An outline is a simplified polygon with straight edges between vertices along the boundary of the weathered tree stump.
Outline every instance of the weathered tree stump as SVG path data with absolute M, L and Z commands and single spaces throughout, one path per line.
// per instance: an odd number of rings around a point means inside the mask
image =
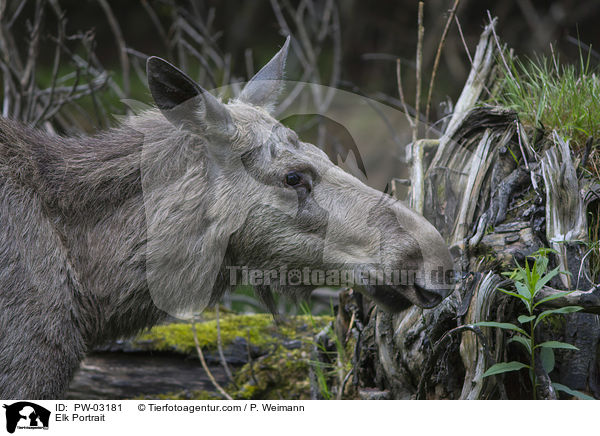
M 529 143 L 533 127 L 523 126 L 513 111 L 478 103 L 484 90 L 493 88 L 495 80 L 495 55 L 497 50 L 492 21 L 484 30 L 474 57 L 472 70 L 436 150 L 422 157 L 423 171 L 412 171 L 424 175 L 421 189 L 413 189 L 411 195 L 422 195 L 424 199 L 411 202 L 423 205 L 423 213 L 447 239 L 463 277 L 454 293 L 435 309 L 424 310 L 412 305 L 400 314 L 390 315 L 373 306 L 362 307 L 362 329 L 354 328 L 357 336 L 353 374 L 355 388 L 362 398 L 514 399 L 532 397 L 531 384 L 525 371 L 482 378 L 483 374 L 493 363 L 525 359 L 520 348 L 509 343 L 507 334 L 499 329 L 471 326 L 480 321 L 515 322 L 522 308 L 496 288 L 512 285 L 501 273 L 512 269 L 541 247 L 551 247 L 558 252 L 550 258 L 551 264 L 571 273 L 558 275 L 543 288 L 540 298 L 565 290 L 577 291 L 548 303 L 545 308 L 579 304 L 587 312 L 570 315 L 550 328 L 538 329 L 537 334 L 544 340 L 563 340 L 577 346 L 580 350 L 557 353 L 557 365 L 550 375 L 536 366 L 539 382 L 538 397 L 557 398 L 549 379 L 600 398 L 598 359 L 600 287 L 587 281 L 585 254 L 581 243 L 587 239 L 586 202 L 592 185 L 577 175 L 578 158 L 569 147 L 568 140 L 555 132 L 537 131 L 538 144 Z M 348 304 L 340 304 L 338 317 L 348 317 Z

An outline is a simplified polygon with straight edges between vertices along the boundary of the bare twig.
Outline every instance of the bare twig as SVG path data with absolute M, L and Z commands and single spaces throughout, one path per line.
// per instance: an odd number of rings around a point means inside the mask
M 237 388 L 235 384 L 234 379 L 227 363 L 226 359 L 224 355 L 223 348 L 221 333 L 220 324 L 220 313 L 219 304 L 216 304 L 215 309 L 216 322 L 217 340 L 217 346 L 220 359 L 221 363 L 228 378 L 234 385 Z
M 181 40 L 180 45 L 186 49 L 192 56 L 200 62 L 200 64 L 206 73 L 212 87 L 217 87 L 217 81 L 213 73 L 213 70 L 208 63 L 203 55 L 198 52 L 194 47 L 185 40 Z
M 401 62 L 400 58 L 396 58 L 396 69 L 397 85 L 398 91 L 403 109 L 410 126 L 414 129 L 414 121 L 409 112 L 408 107 L 405 100 L 403 89 L 401 71 Z
M 160 40 L 164 42 L 167 47 L 169 51 L 169 57 L 171 57 L 170 48 L 168 43 L 169 39 L 163 25 L 161 23 L 159 18 L 154 10 L 149 4 L 147 0 L 141 0 L 141 4 L 147 13 L 154 26 L 158 32 L 160 37 Z
M 24 87 L 33 80 L 39 46 L 39 43 L 45 8 L 45 0 L 36 0 L 36 10 L 34 19 L 34 23 L 30 30 L 30 41 L 28 47 L 27 62 L 21 76 L 21 86 Z
M 19 16 L 23 9 L 23 8 L 27 2 L 27 0 L 21 0 L 11 19 L 10 20 L 7 25 L 7 28 L 10 29 L 15 22 Z M 2 2 L 6 4 L 7 2 Z
M 234 400 L 220 385 L 216 380 L 209 369 L 207 365 L 201 348 L 199 342 L 196 329 L 195 320 L 192 320 L 191 324 L 192 328 L 195 345 L 201 364 L 207 375 L 213 385 L 217 390 L 224 398 L 230 400 Z
M 33 112 L 37 102 L 37 96 L 34 91 L 36 87 L 36 79 L 35 75 L 36 71 L 41 33 L 44 19 L 46 0 L 37 0 L 34 22 L 29 31 L 30 37 L 30 42 L 28 48 L 26 65 L 20 80 L 21 88 L 27 97 L 25 109 L 25 113 L 23 117 L 25 121 L 30 121 L 33 116 Z
M 117 44 L 122 71 L 123 90 L 126 97 L 129 97 L 130 93 L 130 65 L 126 50 L 126 46 L 121 29 L 116 18 L 113 13 L 107 1 L 108 0 L 98 0 L 98 1 L 106 16 L 110 27 L 114 35 Z
M 525 166 L 528 171 L 530 170 L 530 169 L 527 156 L 525 153 L 522 143 L 521 136 L 521 132 L 522 126 L 521 126 L 519 121 L 515 120 L 516 129 L 517 133 L 518 141 L 520 150 L 523 157 Z
M 455 0 L 452 9 L 451 9 L 439 43 L 434 62 L 431 76 L 429 86 L 426 106 L 425 121 L 427 124 L 429 121 L 430 107 L 435 80 L 443 47 L 445 43 L 450 26 L 455 15 L 460 2 L 460 0 Z
M 419 120 L 421 89 L 422 76 L 423 40 L 424 33 L 423 18 L 423 10 L 424 2 L 420 1 L 418 5 L 418 33 L 416 59 L 416 87 L 415 110 L 415 119 L 413 127 L 412 139 L 412 143 L 415 144 L 418 136 Z
M 252 78 L 255 72 L 253 60 L 253 54 L 251 49 L 247 48 L 244 53 L 245 60 L 246 72 L 248 79 Z
M 34 120 L 33 125 L 37 125 L 41 121 L 46 121 L 45 117 L 53 102 L 56 87 L 61 56 L 61 44 L 64 40 L 66 22 L 62 13 L 58 8 L 57 3 L 54 6 L 58 21 L 57 38 L 60 43 L 56 44 L 53 64 L 51 84 L 49 94 L 46 99 L 46 103 Z
M 460 37 L 464 47 L 468 58 L 471 65 L 473 64 L 473 60 L 471 55 L 467 44 L 466 43 L 462 29 L 462 28 L 459 21 L 457 16 L 455 16 L 455 22 L 456 22 Z
M 513 76 L 510 68 L 509 67 L 504 55 L 504 51 L 500 44 L 500 42 L 495 30 L 495 26 L 491 26 L 492 33 L 499 53 L 507 73 L 510 77 L 512 82 L 519 86 L 519 82 L 515 80 L 514 76 Z M 488 9 L 487 14 L 491 24 L 493 19 L 489 10 Z
M 336 399 L 341 400 L 343 396 L 343 393 L 348 382 L 354 371 L 354 368 L 351 368 L 346 374 L 342 382 L 338 392 L 337 397 Z
M 286 93 L 286 97 L 276 110 L 277 114 L 284 113 L 289 106 L 296 101 L 302 90 L 311 92 L 307 97 L 311 99 L 314 106 L 321 113 L 327 109 L 334 97 L 341 77 L 341 62 L 342 50 L 338 8 L 336 2 L 332 0 L 328 0 L 320 4 L 311 0 L 301 0 L 296 7 L 286 0 L 281 1 L 271 0 L 270 2 L 277 21 L 283 35 L 292 35 L 291 44 L 292 49 L 302 68 L 301 77 L 292 90 Z M 327 87 L 306 87 L 306 82 L 323 83 L 319 66 L 319 62 L 326 38 L 330 38 L 332 45 L 331 73 L 328 79 Z M 327 131 L 321 127 L 321 136 Z M 292 17 L 290 21 L 286 16 Z
M 92 34 L 88 32 L 71 35 L 66 34 L 66 19 L 58 0 L 37 0 L 32 23 L 26 22 L 28 44 L 23 54 L 16 44 L 12 32 L 12 25 L 18 20 L 27 20 L 22 12 L 25 1 L 19 4 L 11 19 L 11 23 L 6 22 L 6 14 L 0 15 L 0 61 L 3 79 L 3 91 L 2 112 L 3 116 L 17 119 L 32 125 L 43 125 L 46 130 L 54 132 L 51 121 L 59 125 L 66 131 L 79 131 L 83 130 L 81 113 L 61 111 L 68 104 L 73 104 L 78 99 L 91 94 L 106 84 L 109 78 L 93 54 Z M 40 89 L 36 75 L 39 59 L 38 54 L 43 37 L 46 9 L 50 6 L 57 20 L 57 33 L 48 35 L 46 39 L 55 43 L 50 83 L 46 89 Z M 76 64 L 75 72 L 59 76 L 60 66 L 66 59 Z M 66 44 L 81 44 L 88 55 L 88 60 L 81 59 L 75 52 L 81 48 L 70 50 Z M 80 84 L 82 70 L 88 79 L 86 83 Z M 74 81 L 73 85 L 66 86 L 67 81 Z

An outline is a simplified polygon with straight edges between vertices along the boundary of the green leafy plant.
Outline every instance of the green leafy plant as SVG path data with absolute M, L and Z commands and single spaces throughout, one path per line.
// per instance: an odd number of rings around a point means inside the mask
M 536 354 L 539 350 L 540 363 L 549 374 L 554 367 L 555 358 L 554 349 L 579 350 L 574 346 L 565 342 L 553 341 L 548 341 L 537 343 L 535 339 L 535 331 L 542 321 L 550 315 L 574 313 L 583 309 L 578 306 L 566 306 L 561 308 L 545 310 L 541 312 L 535 310 L 542 304 L 569 294 L 571 292 L 560 292 L 536 301 L 536 295 L 551 279 L 560 273 L 559 268 L 548 271 L 548 253 L 555 251 L 544 247 L 533 254 L 534 261 L 532 266 L 526 259 L 524 266 L 518 265 L 512 272 L 502 273 L 511 279 L 517 292 L 502 289 L 498 290 L 521 301 L 527 311 L 516 318 L 520 325 L 501 322 L 480 322 L 473 325 L 483 327 L 494 327 L 515 332 L 508 342 L 517 342 L 523 347 L 530 360 L 526 363 L 515 361 L 498 363 L 493 365 L 484 373 L 483 377 L 524 369 L 528 369 L 533 388 L 533 398 L 536 399 L 536 393 L 538 382 L 535 372 Z M 551 383 L 555 389 L 583 399 L 594 399 L 586 395 L 558 383 Z

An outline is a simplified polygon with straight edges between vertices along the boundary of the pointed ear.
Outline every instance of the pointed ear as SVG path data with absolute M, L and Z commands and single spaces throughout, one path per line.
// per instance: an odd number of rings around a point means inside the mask
M 239 99 L 244 102 L 258 106 L 264 107 L 268 110 L 272 110 L 283 87 L 284 69 L 289 47 L 290 37 L 288 36 L 283 46 L 277 54 L 248 82 L 240 94 Z
M 163 114 L 173 125 L 193 130 L 207 130 L 230 134 L 233 127 L 231 117 L 225 105 L 176 67 L 163 59 L 153 56 L 147 60 L 147 74 L 149 89 L 156 104 Z

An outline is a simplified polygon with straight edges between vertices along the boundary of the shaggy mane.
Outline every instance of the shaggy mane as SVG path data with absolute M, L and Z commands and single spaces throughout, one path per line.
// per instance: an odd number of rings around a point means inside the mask
M 41 196 L 49 207 L 58 208 L 66 215 L 87 211 L 94 212 L 101 208 L 106 209 L 121 203 L 131 197 L 141 193 L 141 158 L 158 159 L 178 152 L 177 147 L 186 134 L 178 131 L 156 110 L 152 110 L 130 118 L 120 126 L 88 136 L 66 137 L 51 134 L 24 125 L 16 121 L 0 118 L 0 172 L 17 180 L 21 185 L 28 186 Z

